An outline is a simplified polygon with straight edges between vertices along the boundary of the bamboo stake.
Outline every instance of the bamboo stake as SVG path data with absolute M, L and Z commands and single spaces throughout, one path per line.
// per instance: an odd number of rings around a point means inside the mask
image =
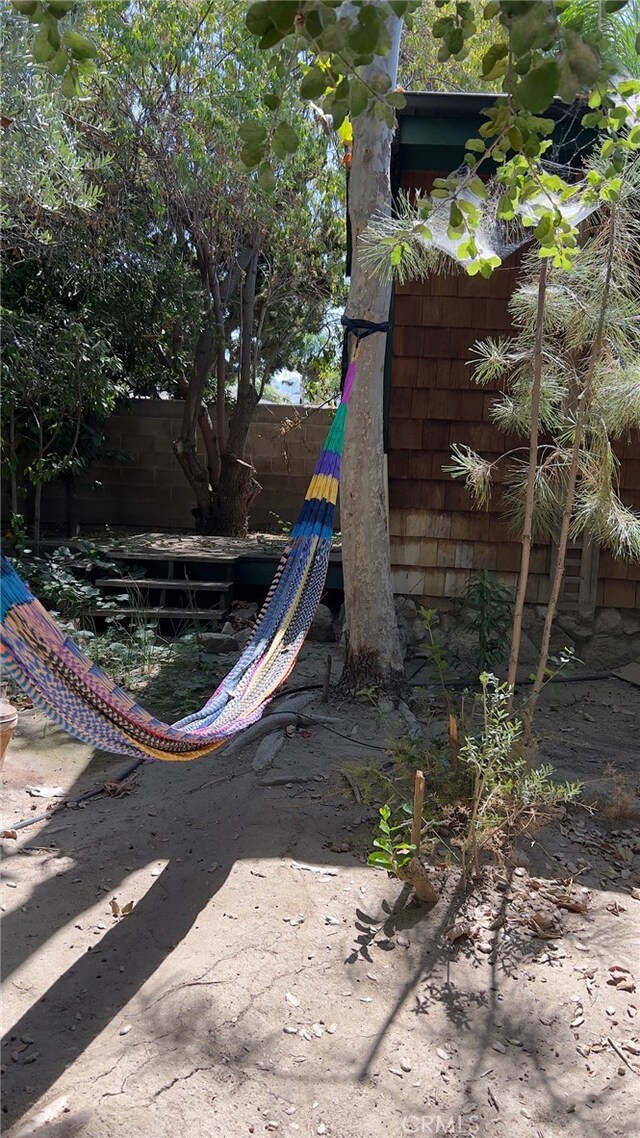
M 329 702 L 329 691 L 332 666 L 332 657 L 329 653 L 326 658 L 326 659 L 321 702 L 325 704 Z
M 423 815 L 423 810 L 425 786 L 425 780 L 423 772 L 417 769 L 415 776 L 413 809 L 413 813 L 411 833 L 411 844 L 415 846 L 414 858 L 418 856 L 420 852 Z

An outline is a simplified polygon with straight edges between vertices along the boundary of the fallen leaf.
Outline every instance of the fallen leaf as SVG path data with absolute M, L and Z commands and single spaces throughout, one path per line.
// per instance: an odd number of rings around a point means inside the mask
M 118 903 L 114 898 L 109 902 L 112 914 L 116 918 L 119 916 L 121 911 Z
M 8 829 L 3 831 L 3 832 L 0 836 L 3 839 L 8 839 L 17 840 L 17 831 L 14 829 Z

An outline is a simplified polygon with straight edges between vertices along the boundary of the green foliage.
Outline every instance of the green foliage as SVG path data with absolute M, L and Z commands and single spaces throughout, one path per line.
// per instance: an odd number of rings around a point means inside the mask
M 37 28 L 30 43 L 32 61 L 60 80 L 60 90 L 68 100 L 83 94 L 83 83 L 95 70 L 96 45 L 90 39 L 68 23 L 67 18 L 76 19 L 82 14 L 82 6 L 74 0 L 11 0 L 12 8 Z M 64 20 L 64 28 L 60 27 Z
M 401 809 L 405 816 L 400 822 L 391 824 L 391 808 L 387 803 L 379 809 L 380 819 L 378 823 L 378 836 L 372 841 L 375 849 L 367 858 L 367 864 L 373 867 L 385 869 L 395 875 L 410 863 L 416 851 L 416 846 L 407 841 L 407 833 L 411 825 L 412 808 L 410 803 L 403 803 Z
M 490 571 L 483 569 L 472 573 L 468 579 L 463 600 L 464 605 L 471 611 L 470 618 L 471 625 L 478 633 L 478 652 L 476 660 L 478 671 L 485 672 L 504 662 L 509 651 L 514 595 L 513 589 L 503 584 Z
M 521 747 L 522 725 L 510 713 L 510 690 L 489 673 L 480 675 L 481 692 L 476 701 L 477 711 L 480 717 L 480 730 L 472 735 L 467 733 L 459 753 L 459 761 L 468 771 L 473 782 L 466 831 L 460 842 L 463 882 L 466 886 L 480 871 L 480 855 L 483 850 L 490 850 L 500 857 L 519 830 L 540 824 L 541 816 L 557 805 L 575 800 L 583 789 L 579 783 L 557 783 L 552 780 L 553 768 L 547 765 L 530 772 Z
M 558 805 L 573 801 L 582 793 L 580 783 L 559 783 L 553 780 L 553 767 L 547 765 L 531 770 L 522 743 L 522 723 L 510 712 L 510 691 L 493 675 L 484 671 L 480 676 L 480 691 L 469 701 L 468 692 L 461 708 L 462 744 L 456 757 L 446 745 L 431 744 L 427 751 L 417 741 L 399 738 L 392 749 L 396 778 L 387 786 L 379 779 L 377 793 L 386 797 L 368 863 L 400 876 L 417 851 L 409 843 L 412 807 L 408 800 L 416 768 L 425 773 L 426 791 L 422 831 L 422 849 L 448 846 L 449 856 L 459 858 L 465 887 L 481 872 L 481 856 L 485 854 L 502 861 L 519 834 L 532 832 L 547 821 Z
M 91 576 L 97 570 L 108 573 L 115 571 L 116 565 L 88 542 L 78 542 L 74 549 L 62 546 L 40 556 L 35 556 L 30 549 L 17 547 L 14 536 L 13 545 L 16 555 L 14 563 L 18 572 L 28 583 L 41 602 L 67 620 L 81 618 L 96 609 L 102 609 L 107 613 L 114 603 L 105 601 L 99 589 L 92 584 Z

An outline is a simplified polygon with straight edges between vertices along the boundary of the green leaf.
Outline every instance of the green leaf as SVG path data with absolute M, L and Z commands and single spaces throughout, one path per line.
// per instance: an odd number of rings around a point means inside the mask
M 11 0 L 13 8 L 25 17 L 31 15 L 35 12 L 37 5 L 36 0 Z
M 292 0 L 268 0 L 267 7 L 271 21 L 275 26 L 283 35 L 287 35 L 294 31 L 295 27 L 295 17 L 298 11 L 298 4 L 290 2 Z
M 392 872 L 393 868 L 393 864 L 389 855 L 380 851 L 374 851 L 368 855 L 367 864 L 373 867 L 385 869 L 389 872 Z
M 358 11 L 358 21 L 348 34 L 348 45 L 355 54 L 378 53 L 381 46 L 382 18 L 382 11 L 377 9 L 371 4 L 366 4 Z
M 406 105 L 406 98 L 402 92 L 391 92 L 386 98 L 386 104 L 396 109 L 403 109 Z
M 248 29 L 255 37 L 262 37 L 273 24 L 269 9 L 269 4 L 261 0 L 261 2 L 254 3 L 248 10 L 245 18 L 245 22 Z
M 63 39 L 65 44 L 73 56 L 82 60 L 94 58 L 96 54 L 96 48 L 90 39 L 72 30 L 66 30 L 63 35 Z
M 482 200 L 486 200 L 487 196 L 487 187 L 480 177 L 474 177 L 470 182 L 468 187 L 471 191 L 473 193 Z
M 381 95 L 386 94 L 389 90 L 391 86 L 391 80 L 388 74 L 380 72 L 371 77 L 370 84 L 372 90 Z
M 274 93 L 268 93 L 263 96 L 263 102 L 268 109 L 274 111 L 278 109 L 282 101 L 280 96 Z
M 267 137 L 267 131 L 266 127 L 253 118 L 242 123 L 238 131 L 238 135 L 243 142 L 256 147 L 265 142 Z
M 548 47 L 555 37 L 557 27 L 553 5 L 548 3 L 544 0 L 539 0 L 513 19 L 511 26 L 511 41 L 514 55 L 518 58 L 535 49 Z
M 278 126 L 275 136 L 282 144 L 286 151 L 291 154 L 295 152 L 299 144 L 299 138 L 293 127 L 288 123 L 283 121 Z
M 252 169 L 258 166 L 261 162 L 263 158 L 265 149 L 265 145 L 258 145 L 247 143 L 242 148 L 240 154 L 240 159 L 243 165 L 248 169 Z
M 260 39 L 258 45 L 261 50 L 267 50 L 281 42 L 285 37 L 283 32 L 278 29 L 275 25 L 271 25 Z
M 521 79 L 516 88 L 516 95 L 521 105 L 532 112 L 542 112 L 550 105 L 557 90 L 561 75 L 560 65 L 555 60 L 546 60 L 535 67 L 525 76 Z
M 482 58 L 482 75 L 486 78 L 493 78 L 498 77 L 506 72 L 506 58 L 508 54 L 508 45 L 505 41 L 491 46 Z
M 483 140 L 479 138 L 470 138 L 465 143 L 465 150 L 475 152 L 481 154 L 485 152 L 486 146 Z
M 69 67 L 63 77 L 61 84 L 61 93 L 67 98 L 74 98 L 78 95 L 80 90 L 77 77 L 77 73 L 73 67 Z
M 300 94 L 303 99 L 313 100 L 323 95 L 328 85 L 327 75 L 325 71 L 317 66 L 313 66 L 304 76 L 300 84 Z
M 268 162 L 262 162 L 258 169 L 258 182 L 262 190 L 270 195 L 275 191 L 276 185 L 276 178 L 270 163 Z
M 32 50 L 33 59 L 38 63 L 45 63 L 55 55 L 55 50 L 49 40 L 48 34 L 46 26 L 42 26 L 38 31 L 33 41 Z
M 627 137 L 627 141 L 631 147 L 636 148 L 640 147 L 640 124 L 631 129 Z
M 358 79 L 354 79 L 350 84 L 349 99 L 349 108 L 351 116 L 355 118 L 366 110 L 369 102 L 369 92 L 365 85 Z
M 69 59 L 68 54 L 65 48 L 61 47 L 50 60 L 46 63 L 47 68 L 51 74 L 58 75 L 62 75 L 66 69 Z
M 351 23 L 346 17 L 325 28 L 318 40 L 318 47 L 327 52 L 334 53 L 343 52 L 347 45 L 348 34 L 351 27 Z

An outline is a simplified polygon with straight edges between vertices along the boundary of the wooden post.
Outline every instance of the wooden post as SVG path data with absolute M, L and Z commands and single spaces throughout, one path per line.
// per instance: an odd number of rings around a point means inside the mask
M 458 722 L 455 714 L 449 714 L 448 726 L 450 747 L 453 768 L 457 773 L 458 765 L 459 739 L 458 734 Z
M 321 702 L 324 704 L 328 703 L 329 699 L 329 689 L 331 676 L 332 662 L 332 658 L 331 654 L 328 654 L 326 659 Z
M 418 856 L 420 852 L 425 784 L 424 774 L 421 770 L 417 770 L 415 776 L 413 809 L 413 813 L 411 833 L 411 842 L 415 847 L 414 857 Z

